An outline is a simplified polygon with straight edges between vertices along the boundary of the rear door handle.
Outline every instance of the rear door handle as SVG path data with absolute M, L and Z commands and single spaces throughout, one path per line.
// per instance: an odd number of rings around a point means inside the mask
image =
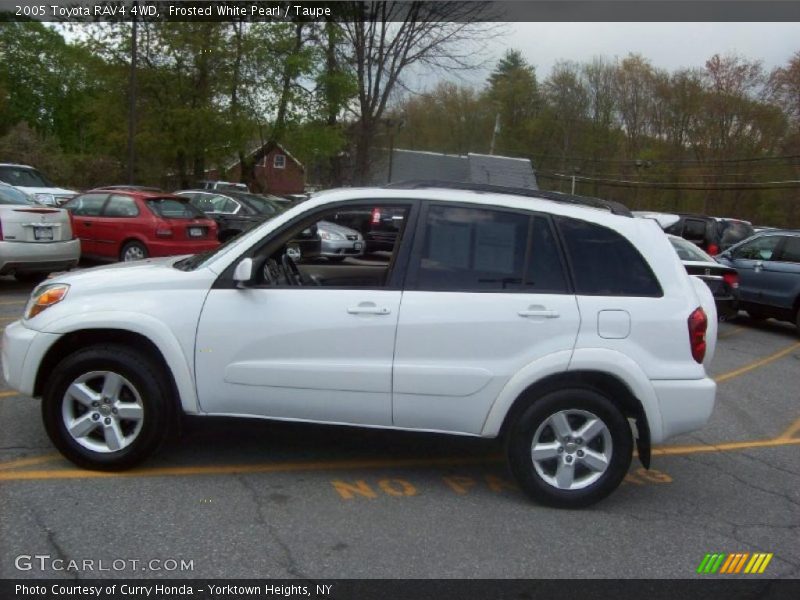
M 522 317 L 529 317 L 556 318 L 560 317 L 560 314 L 556 311 L 546 309 L 542 308 L 536 308 L 530 307 L 529 309 L 523 310 L 518 311 L 518 315 Z
M 389 308 L 385 307 L 379 307 L 371 302 L 362 302 L 356 306 L 348 307 L 347 310 L 348 314 L 355 314 L 353 315 L 362 314 L 387 315 L 391 312 Z

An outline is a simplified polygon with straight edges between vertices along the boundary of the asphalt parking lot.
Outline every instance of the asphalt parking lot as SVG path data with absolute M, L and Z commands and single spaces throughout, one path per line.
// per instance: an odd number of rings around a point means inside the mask
M 800 577 L 800 341 L 793 327 L 773 321 L 757 324 L 745 318 L 722 324 L 712 374 L 720 385 L 712 422 L 701 432 L 672 440 L 654 451 L 653 470 L 645 472 L 635 460 L 624 486 L 599 505 L 580 511 L 555 510 L 533 504 L 514 487 L 495 442 L 441 436 L 235 420 L 192 421 L 182 436 L 141 468 L 121 476 L 78 470 L 55 454 L 41 424 L 38 403 L 0 385 L 0 578 L 55 577 L 216 577 L 403 578 L 692 577 L 706 553 L 764 552 L 774 554 L 766 572 L 771 577 Z M 0 277 L 0 328 L 19 317 L 30 287 Z M 94 561 L 94 571 L 53 570 L 16 559 L 21 555 L 49 555 L 52 559 Z M 109 570 L 97 572 L 101 559 Z

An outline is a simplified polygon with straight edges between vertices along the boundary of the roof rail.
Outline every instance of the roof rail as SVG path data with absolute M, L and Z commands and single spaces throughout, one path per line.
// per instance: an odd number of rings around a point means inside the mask
M 437 188 L 514 195 L 580 205 L 607 210 L 614 214 L 633 218 L 631 211 L 622 203 L 591 197 L 573 195 L 559 192 L 539 190 L 489 184 L 462 182 L 431 180 L 411 180 L 387 184 L 383 187 L 390 189 L 414 189 Z

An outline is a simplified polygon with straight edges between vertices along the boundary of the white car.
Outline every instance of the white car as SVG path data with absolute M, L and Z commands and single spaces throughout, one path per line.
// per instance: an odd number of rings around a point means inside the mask
M 17 279 L 23 280 L 42 277 L 51 272 L 67 270 L 77 265 L 80 257 L 80 241 L 73 236 L 69 215 L 65 210 L 47 207 L 32 202 L 26 194 L 14 187 L 0 183 L 0 275 L 14 274 Z
M 28 194 L 39 203 L 50 206 L 61 206 L 79 193 L 76 191 L 58 187 L 51 182 L 39 171 L 31 166 L 6 163 L 0 163 L 0 181 L 13 186 Z
M 628 471 L 635 443 L 642 463 L 649 467 L 651 445 L 704 426 L 713 409 L 716 386 L 704 369 L 714 354 L 717 322 L 713 298 L 705 283 L 689 277 L 657 223 L 581 204 L 582 199 L 550 193 L 547 200 L 500 192 L 424 187 L 352 189 L 324 192 L 206 254 L 125 263 L 58 276 L 33 291 L 23 319 L 6 327 L 2 343 L 3 374 L 11 387 L 42 400 L 44 424 L 53 444 L 75 464 L 92 469 L 124 469 L 139 463 L 159 446 L 178 414 L 234 416 L 434 432 L 507 440 L 508 461 L 522 488 L 540 502 L 563 507 L 586 506 L 615 490 Z M 402 212 L 403 223 L 387 262 L 296 264 L 286 250 L 315 225 L 339 211 L 365 208 Z

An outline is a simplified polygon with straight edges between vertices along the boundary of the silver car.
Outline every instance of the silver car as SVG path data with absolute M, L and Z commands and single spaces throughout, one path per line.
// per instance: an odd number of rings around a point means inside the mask
M 77 265 L 80 255 L 80 241 L 73 236 L 69 215 L 65 210 L 46 206 L 33 202 L 29 196 L 15 187 L 0 183 L 0 275 L 14 274 L 18 280 L 41 278 L 51 272 L 67 270 Z
M 317 224 L 318 235 L 321 240 L 320 256 L 325 257 L 330 261 L 334 262 L 343 261 L 347 256 L 356 257 L 363 256 L 365 246 L 363 236 L 357 231 L 353 229 L 327 221 L 319 221 Z

